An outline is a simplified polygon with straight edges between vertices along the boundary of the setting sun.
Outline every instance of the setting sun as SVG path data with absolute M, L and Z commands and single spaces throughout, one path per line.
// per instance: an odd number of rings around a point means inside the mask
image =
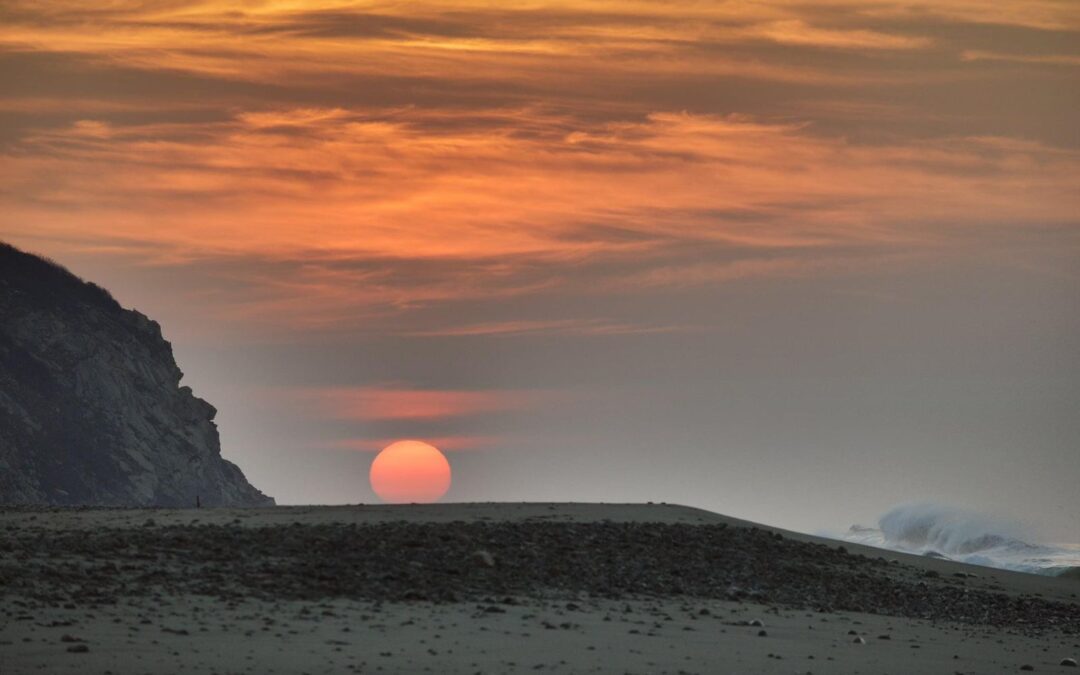
M 410 502 L 429 503 L 437 501 L 448 491 L 451 483 L 451 471 L 449 463 L 441 451 L 432 445 L 421 441 L 403 440 L 390 444 L 378 454 L 372 463 L 370 471 L 370 480 L 372 488 L 383 501 L 393 503 L 406 503 Z

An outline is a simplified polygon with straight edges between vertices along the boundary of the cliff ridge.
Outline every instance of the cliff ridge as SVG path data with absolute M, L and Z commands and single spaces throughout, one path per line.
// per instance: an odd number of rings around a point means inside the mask
M 17 504 L 148 506 L 193 506 L 198 499 L 205 506 L 245 506 L 272 505 L 274 501 L 252 486 L 236 465 L 222 458 L 214 407 L 180 384 L 182 375 L 158 323 L 136 311 L 122 308 L 107 291 L 74 275 L 58 265 L 0 242 L 0 503 Z

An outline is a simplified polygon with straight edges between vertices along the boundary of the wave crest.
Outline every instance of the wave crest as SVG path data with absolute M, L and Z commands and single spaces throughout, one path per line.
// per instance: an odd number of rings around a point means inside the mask
M 894 507 L 879 519 L 879 529 L 854 525 L 840 538 L 874 547 L 935 557 L 941 557 L 965 563 L 1032 573 L 1080 579 L 1080 544 L 1033 544 L 1037 540 L 1030 531 L 1026 532 L 1019 524 L 958 508 L 928 503 L 916 503 Z
M 880 518 L 879 526 L 887 545 L 922 551 L 936 551 L 952 556 L 968 555 L 992 549 L 1008 548 L 1015 549 L 1036 547 L 1020 539 L 1021 526 L 970 511 L 933 504 L 910 504 L 895 507 Z

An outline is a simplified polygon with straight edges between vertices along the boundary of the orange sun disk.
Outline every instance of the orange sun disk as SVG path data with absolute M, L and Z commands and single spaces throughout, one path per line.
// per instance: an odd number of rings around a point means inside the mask
M 378 454 L 372 463 L 369 476 L 373 491 L 386 503 L 429 503 L 437 501 L 447 493 L 451 483 L 451 469 L 446 457 L 433 445 L 417 440 L 402 440 L 389 445 Z

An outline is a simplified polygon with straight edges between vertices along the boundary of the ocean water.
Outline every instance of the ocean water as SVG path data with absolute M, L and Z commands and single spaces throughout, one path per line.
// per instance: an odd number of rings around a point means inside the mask
M 1052 543 L 1037 543 L 1028 540 L 1023 527 L 971 511 L 932 504 L 910 504 L 895 507 L 881 517 L 877 527 L 854 525 L 838 538 L 844 540 L 890 550 L 939 557 L 971 564 L 1051 576 L 1064 574 L 1080 576 L 1080 544 Z

